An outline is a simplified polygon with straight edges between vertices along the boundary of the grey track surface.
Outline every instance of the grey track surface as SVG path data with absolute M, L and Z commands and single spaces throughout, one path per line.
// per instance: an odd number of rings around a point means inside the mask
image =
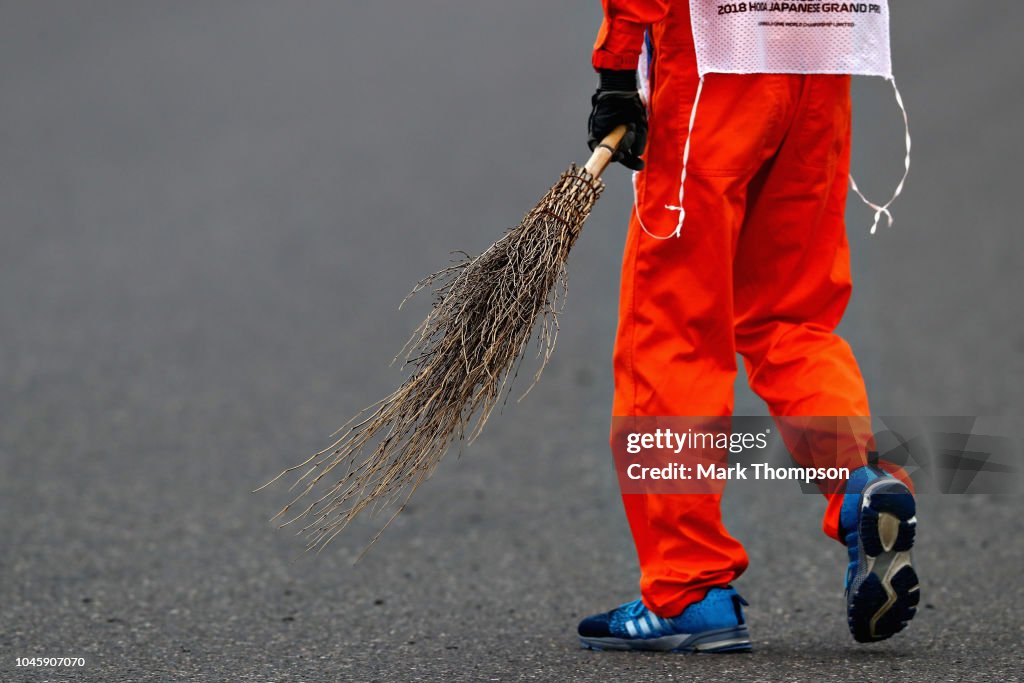
M 597 2 L 82 1 L 3 1 L 0 24 L 0 627 L 0 681 L 669 680 L 1016 680 L 1022 668 L 1020 499 L 955 496 L 922 498 L 918 559 L 925 597 L 920 616 L 905 634 L 877 646 L 857 646 L 846 632 L 841 591 L 843 549 L 819 534 L 820 499 L 762 486 L 726 495 L 729 527 L 748 544 L 752 567 L 737 585 L 747 598 L 756 654 L 723 658 L 601 654 L 578 649 L 573 633 L 578 617 L 635 597 L 637 572 L 606 446 L 618 262 L 630 198 L 626 173 L 617 170 L 571 262 L 571 290 L 557 358 L 527 401 L 509 408 L 459 461 L 450 458 L 366 558 L 350 564 L 381 519 L 364 521 L 317 558 L 302 554 L 300 540 L 265 523 L 285 496 L 283 488 L 251 496 L 253 486 L 323 444 L 334 427 L 401 380 L 388 361 L 426 308 L 395 309 L 412 282 L 445 262 L 450 249 L 479 250 L 530 206 L 570 160 L 584 158 L 583 125 L 593 81 L 587 58 L 599 17 Z M 868 238 L 869 211 L 851 202 L 849 220 L 858 285 L 843 331 L 860 356 L 878 413 L 1024 415 L 1020 191 L 1024 105 L 1020 2 L 898 1 L 894 19 L 895 61 L 915 133 L 914 169 L 893 230 Z M 881 81 L 856 84 L 855 171 L 874 197 L 893 187 L 902 159 L 898 111 Z M 16 670 L 13 659 L 28 656 L 82 656 L 82 670 Z M 761 413 L 759 403 L 740 385 L 737 412 Z

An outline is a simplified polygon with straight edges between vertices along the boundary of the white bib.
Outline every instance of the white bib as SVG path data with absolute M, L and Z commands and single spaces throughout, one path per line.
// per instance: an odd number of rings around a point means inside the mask
M 731 2 L 719 0 L 690 0 L 691 20 L 699 74 L 715 73 L 762 73 L 851 74 L 892 78 L 889 31 L 888 1 L 860 2 L 781 2 L 774 0 Z
M 633 174 L 634 202 L 641 228 L 651 236 L 661 239 L 680 235 L 685 219 L 684 197 L 687 165 L 691 150 L 689 131 L 693 129 L 705 77 L 709 73 L 751 74 L 756 73 L 840 74 L 881 76 L 891 83 L 904 120 L 906 152 L 903 176 L 890 199 L 880 206 L 866 198 L 850 175 L 851 188 L 875 213 L 870 232 L 874 234 L 883 215 L 892 226 L 893 220 L 889 208 L 902 191 L 909 171 L 911 142 L 906 110 L 892 74 L 888 0 L 869 2 L 839 2 L 756 0 L 733 2 L 721 0 L 689 0 L 693 37 L 700 79 L 690 116 L 684 148 L 678 205 L 665 205 L 665 209 L 680 212 L 676 228 L 670 235 L 653 235 L 640 217 L 637 195 L 637 173 Z M 648 58 L 646 44 L 638 68 L 641 93 L 646 103 L 650 95 L 645 65 Z

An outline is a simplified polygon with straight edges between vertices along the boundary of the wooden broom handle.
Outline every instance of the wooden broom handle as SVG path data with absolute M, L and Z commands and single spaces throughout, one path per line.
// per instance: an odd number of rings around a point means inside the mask
M 599 177 L 607 167 L 627 131 L 627 125 L 621 125 L 617 127 L 600 142 L 585 165 L 584 169 L 595 178 Z

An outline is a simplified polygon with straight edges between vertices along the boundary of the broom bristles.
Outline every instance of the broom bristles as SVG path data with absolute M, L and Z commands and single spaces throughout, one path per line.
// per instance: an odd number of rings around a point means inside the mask
M 539 366 L 526 392 L 538 381 L 554 350 L 558 331 L 557 319 L 566 293 L 566 261 L 586 219 L 605 186 L 601 181 L 573 164 L 522 221 L 477 257 L 468 256 L 419 282 L 410 296 L 430 287 L 434 290 L 433 307 L 398 355 L 414 370 L 408 380 L 392 394 L 362 410 L 332 436 L 337 440 L 303 462 L 285 470 L 263 487 L 287 474 L 305 468 L 305 472 L 291 485 L 300 491 L 273 519 L 286 518 L 281 527 L 300 521 L 310 549 L 321 550 L 362 511 L 380 509 L 404 499 L 385 527 L 400 513 L 409 497 L 431 475 L 453 442 L 470 442 L 479 435 L 518 372 L 531 339 L 537 338 Z M 293 508 L 308 497 L 312 501 L 295 514 Z M 320 483 L 327 489 L 321 494 L 311 495 Z

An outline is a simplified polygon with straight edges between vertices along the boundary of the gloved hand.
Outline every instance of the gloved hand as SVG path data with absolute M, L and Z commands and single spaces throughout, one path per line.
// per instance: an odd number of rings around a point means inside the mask
M 615 127 L 624 124 L 629 128 L 612 160 L 634 170 L 641 170 L 645 164 L 640 158 L 645 148 L 647 137 L 647 126 L 646 111 L 637 91 L 636 75 L 635 71 L 599 70 L 599 86 L 592 98 L 592 111 L 588 120 L 589 146 L 592 151 Z

